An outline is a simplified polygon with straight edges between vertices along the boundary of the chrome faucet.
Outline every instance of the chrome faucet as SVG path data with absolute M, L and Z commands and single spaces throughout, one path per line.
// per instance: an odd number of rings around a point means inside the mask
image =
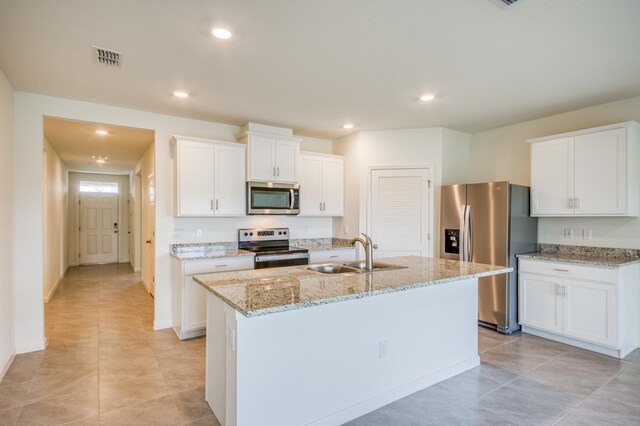
M 363 233 L 361 234 L 365 237 L 365 241 L 361 238 L 357 237 L 351 240 L 349 244 L 351 246 L 355 246 L 357 242 L 360 242 L 365 250 L 365 268 L 367 272 L 371 272 L 373 269 L 373 249 L 377 249 L 379 247 L 373 244 L 372 240 L 367 234 Z

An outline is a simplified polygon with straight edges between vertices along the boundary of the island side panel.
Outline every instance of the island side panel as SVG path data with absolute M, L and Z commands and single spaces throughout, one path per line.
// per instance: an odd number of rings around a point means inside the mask
M 238 314 L 226 320 L 227 328 L 235 326 L 236 348 L 227 347 L 228 366 L 227 379 L 234 383 L 227 387 L 227 410 L 235 410 L 235 416 L 228 412 L 223 425 L 289 425 L 312 424 L 338 425 L 440 381 L 479 365 L 477 350 L 477 278 L 409 290 L 250 318 Z M 380 342 L 386 342 L 386 354 L 381 357 Z M 232 370 L 235 377 L 228 377 Z
M 205 398 L 221 425 L 227 424 L 226 408 L 227 400 L 227 321 L 226 305 L 222 301 L 212 294 L 207 291 L 207 318 L 206 341 L 206 379 Z

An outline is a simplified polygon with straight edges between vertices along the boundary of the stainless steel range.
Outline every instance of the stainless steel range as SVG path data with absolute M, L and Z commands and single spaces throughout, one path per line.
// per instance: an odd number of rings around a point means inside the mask
M 254 260 L 254 269 L 258 269 L 302 265 L 309 264 L 309 254 L 307 249 L 292 247 L 289 244 L 289 228 L 261 228 L 259 229 L 239 229 L 238 233 L 239 249 L 251 251 L 256 253 Z

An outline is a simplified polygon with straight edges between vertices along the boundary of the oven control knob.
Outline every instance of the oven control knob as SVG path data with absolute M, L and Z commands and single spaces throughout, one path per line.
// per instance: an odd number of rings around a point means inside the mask
M 253 236 L 253 232 L 249 232 L 251 233 L 248 235 Z
M 286 236 L 287 232 L 288 231 L 283 231 L 283 235 L 284 233 Z
M 246 232 L 245 231 L 244 236 L 248 236 L 248 233 Z
M 281 231 L 279 231 L 279 235 L 282 235 L 284 233 Z

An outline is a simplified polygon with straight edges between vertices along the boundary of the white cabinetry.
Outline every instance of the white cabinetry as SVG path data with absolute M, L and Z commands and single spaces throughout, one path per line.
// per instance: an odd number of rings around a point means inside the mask
M 638 216 L 638 180 L 640 176 L 640 126 L 635 122 L 629 122 L 559 135 L 529 140 L 531 144 L 531 207 L 533 216 Z
M 246 180 L 251 181 L 277 182 L 290 183 L 297 183 L 299 178 L 299 167 L 300 143 L 301 139 L 287 136 L 266 134 L 255 132 L 246 132 L 240 141 L 247 144 L 248 149 L 247 158 L 247 171 Z
M 253 269 L 254 265 L 253 255 L 229 258 L 182 261 L 176 258 L 172 258 L 173 264 L 173 328 L 180 340 L 204 335 L 206 328 L 206 290 L 192 279 L 194 275 L 241 270 Z
M 246 213 L 245 200 L 245 146 L 237 143 L 223 142 L 177 136 L 171 140 L 176 146 L 175 171 L 175 216 L 242 216 Z
M 615 268 L 599 267 L 521 259 L 519 263 L 519 321 L 526 332 L 621 358 L 638 347 L 638 282 L 637 277 L 640 270 L 638 264 Z
M 356 260 L 356 253 L 355 248 L 346 247 L 343 249 L 310 251 L 309 256 L 310 264 L 322 263 L 337 262 L 343 262 L 352 261 Z
M 342 216 L 344 212 L 344 159 L 340 156 L 305 152 L 300 155 L 300 215 L 313 216 Z

